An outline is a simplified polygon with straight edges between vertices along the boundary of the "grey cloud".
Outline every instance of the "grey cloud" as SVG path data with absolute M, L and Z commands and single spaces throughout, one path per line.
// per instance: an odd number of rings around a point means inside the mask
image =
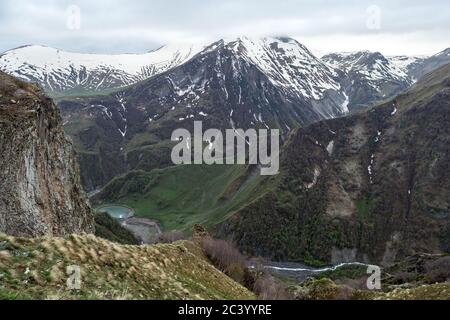
M 89 52 L 138 52 L 147 51 L 168 42 L 210 40 L 241 35 L 257 36 L 274 35 L 295 36 L 299 41 L 313 44 L 317 49 L 326 51 L 362 49 L 366 42 L 370 45 L 374 41 L 378 41 L 380 51 L 388 53 L 425 53 L 443 49 L 449 45 L 450 23 L 450 7 L 447 0 L 424 1 L 412 0 L 387 1 L 364 1 L 287 0 L 283 1 L 253 0 L 242 1 L 234 0 L 176 0 L 154 0 L 150 1 L 132 0 L 65 0 L 61 1 L 47 0 L 36 1 L 16 0 L 5 0 L 0 2 L 0 52 L 20 45 L 33 43 L 53 46 L 69 50 Z M 78 5 L 81 10 L 81 30 L 70 30 L 66 27 L 67 9 L 69 5 Z M 372 5 L 377 5 L 381 11 L 381 25 L 379 30 L 371 30 L 366 27 L 367 8 Z

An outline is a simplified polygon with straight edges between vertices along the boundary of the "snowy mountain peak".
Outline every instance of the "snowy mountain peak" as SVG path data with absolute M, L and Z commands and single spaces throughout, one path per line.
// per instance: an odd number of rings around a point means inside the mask
M 386 57 L 379 52 L 360 51 L 358 52 L 334 53 L 325 56 L 321 59 L 331 66 L 342 70 L 348 73 L 357 73 L 364 77 L 369 81 L 380 81 L 384 79 L 391 79 L 397 81 L 405 81 L 410 82 L 407 69 L 404 65 L 400 63 L 400 59 L 391 59 Z
M 49 47 L 32 45 L 13 49 L 0 56 L 0 70 L 25 80 L 38 83 L 46 90 L 53 93 L 68 95 L 77 95 L 121 88 L 148 79 L 196 60 L 192 67 L 195 71 L 190 80 L 179 84 L 176 91 L 181 93 L 193 91 L 190 86 L 195 84 L 200 86 L 202 90 L 214 79 L 218 79 L 218 85 L 224 93 L 224 99 L 228 100 L 231 90 L 227 86 L 235 87 L 238 102 L 241 96 L 240 82 L 247 73 L 256 71 L 262 74 L 249 90 L 259 91 L 264 97 L 267 86 L 262 85 L 261 81 L 268 82 L 281 97 L 289 102 L 302 103 L 306 101 L 315 105 L 323 105 L 319 109 L 322 118 L 334 117 L 390 97 L 405 89 L 423 75 L 450 61 L 450 50 L 446 50 L 429 58 L 397 56 L 387 57 L 378 52 L 365 51 L 329 54 L 319 58 L 295 39 L 287 37 L 276 37 L 254 38 L 243 36 L 229 39 L 224 39 L 208 44 L 172 44 L 144 54 L 116 54 L 112 55 L 73 53 Z
M 450 56 L 450 48 L 448 48 L 434 55 L 436 57 L 446 56 Z
M 33 45 L 22 47 L 5 52 L 0 58 L 0 70 L 4 71 L 17 77 L 30 81 L 38 82 L 48 90 L 61 92 L 72 89 L 99 90 L 119 87 L 135 83 L 172 68 L 185 62 L 204 48 L 200 45 L 168 45 L 154 51 L 143 54 L 116 54 L 112 55 L 98 54 L 74 53 L 44 46 Z
M 277 38 L 269 37 L 258 39 L 246 37 L 240 37 L 235 39 L 221 40 L 207 48 L 207 52 L 220 48 L 225 49 L 232 53 L 236 58 L 258 67 L 270 80 L 274 85 L 281 88 L 290 94 L 307 99 L 311 99 L 318 100 L 322 99 L 327 90 L 340 90 L 340 85 L 337 79 L 337 72 L 332 68 L 313 55 L 305 46 L 293 39 L 285 37 Z

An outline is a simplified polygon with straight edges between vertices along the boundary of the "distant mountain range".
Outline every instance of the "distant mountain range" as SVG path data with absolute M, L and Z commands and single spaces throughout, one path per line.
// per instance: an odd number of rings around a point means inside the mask
M 304 123 L 339 116 L 393 96 L 407 88 L 425 74 L 434 70 L 450 61 L 450 49 L 430 57 L 384 56 L 378 52 L 331 53 L 320 58 L 313 55 L 305 46 L 290 38 L 271 38 L 255 39 L 242 37 L 234 39 L 218 41 L 207 45 L 168 45 L 151 52 L 143 54 L 106 55 L 73 53 L 42 46 L 26 46 L 8 51 L 0 56 L 0 70 L 27 81 L 39 83 L 50 95 L 58 97 L 95 95 L 114 92 L 120 90 L 126 91 L 128 87 L 166 73 L 176 75 L 180 66 L 185 73 L 189 73 L 189 81 L 177 83 L 177 77 L 169 77 L 178 90 L 179 98 L 187 101 L 186 94 L 195 98 L 205 91 L 204 83 L 199 82 L 199 78 L 193 78 L 193 72 L 197 72 L 196 76 L 210 82 L 214 72 L 216 77 L 224 77 L 219 85 L 224 87 L 224 100 L 236 100 L 241 104 L 242 90 L 249 92 L 263 88 L 267 95 L 276 95 L 272 99 L 280 100 L 289 110 L 287 119 L 278 119 L 279 125 L 287 129 L 297 122 Z M 259 75 L 257 86 L 244 88 L 239 83 L 242 77 L 248 77 Z M 251 102 L 261 107 L 265 104 L 280 104 L 280 101 L 273 101 L 261 96 L 259 100 Z M 206 58 L 220 51 L 215 64 Z M 259 113 L 250 112 L 254 123 L 259 122 Z M 229 86 L 233 87 L 229 97 L 227 91 Z M 199 70 L 207 71 L 200 75 Z
M 165 46 L 151 52 L 143 54 L 131 54 L 109 55 L 72 53 L 49 47 L 43 46 L 32 45 L 20 47 L 6 52 L 0 58 L 0 70 L 24 80 L 38 83 L 47 91 L 53 93 L 77 93 L 92 92 L 123 87 L 143 80 L 177 66 L 185 62 L 201 50 L 202 46 Z
M 450 49 L 429 57 L 414 57 L 400 56 L 386 57 L 377 52 L 332 53 L 320 58 L 315 56 L 304 46 L 291 38 L 275 38 L 253 39 L 242 37 L 236 39 L 222 40 L 212 44 L 175 44 L 164 46 L 151 52 L 142 54 L 123 54 L 115 55 L 74 53 L 44 46 L 32 45 L 10 50 L 0 55 L 0 70 L 27 81 L 37 82 L 49 93 L 61 95 L 78 95 L 122 88 L 150 78 L 186 63 L 197 54 L 210 50 L 221 43 L 245 55 L 248 62 L 255 65 L 271 77 L 274 82 L 297 95 L 318 100 L 329 90 L 338 91 L 343 88 L 342 92 L 349 96 L 349 107 L 356 106 L 367 101 L 356 94 L 354 89 L 350 90 L 349 85 L 358 86 L 361 82 L 369 82 L 369 87 L 381 94 L 381 98 L 389 96 L 391 92 L 401 90 L 427 73 L 449 62 L 450 58 Z M 309 84 L 304 77 L 316 77 Z
M 66 131 L 74 141 L 81 165 L 84 186 L 89 190 L 97 189 L 118 175 L 134 170 L 150 170 L 170 165 L 170 145 L 167 141 L 175 128 L 192 129 L 194 120 L 202 120 L 205 128 L 280 128 L 284 141 L 293 129 L 326 119 L 340 117 L 388 99 L 408 88 L 424 74 L 450 61 L 450 49 L 431 57 L 386 57 L 379 53 L 365 52 L 330 54 L 320 58 L 315 56 L 303 45 L 291 38 L 274 38 L 254 39 L 242 37 L 237 39 L 221 40 L 207 45 L 185 46 L 170 45 L 142 55 L 95 55 L 70 53 L 46 47 L 30 46 L 11 50 L 0 56 L 0 69 L 25 80 L 37 82 L 56 98 L 62 114 Z

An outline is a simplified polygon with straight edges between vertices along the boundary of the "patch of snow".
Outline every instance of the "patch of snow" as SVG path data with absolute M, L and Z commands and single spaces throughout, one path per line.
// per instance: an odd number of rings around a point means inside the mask
M 123 137 L 125 137 L 127 132 L 127 125 L 125 125 L 125 128 L 123 132 L 121 129 L 118 129 L 120 133 L 122 136 Z
M 389 60 L 390 64 L 391 63 L 401 70 L 406 73 L 408 73 L 408 70 L 409 66 L 417 62 L 426 58 L 425 56 L 390 56 L 386 58 Z
M 239 91 L 238 104 L 241 104 L 242 96 L 242 89 L 240 85 L 239 87 Z
M 345 100 L 342 104 L 341 107 L 342 113 L 347 114 L 349 113 L 348 104 L 349 106 L 349 96 L 344 92 L 343 91 L 344 98 L 345 96 Z
M 375 160 L 375 156 L 373 153 L 371 156 L 370 164 L 367 169 L 368 171 L 369 176 L 369 180 L 370 184 L 373 184 L 373 177 L 372 177 L 374 161 Z
M 329 155 L 332 155 L 334 148 L 334 140 L 333 140 L 327 145 L 326 149 Z
M 310 183 L 306 185 L 307 189 L 310 189 L 315 186 L 318 180 L 318 176 L 319 178 L 321 171 L 320 173 L 320 169 L 316 167 L 315 169 L 314 167 L 314 172 L 313 181 Z
M 372 167 L 370 164 L 367 169 L 368 169 L 370 184 L 373 184 L 372 175 Z
M 374 141 L 377 143 L 380 141 L 380 136 L 381 138 L 382 133 L 383 132 L 379 131 L 377 132 L 377 136 L 376 136 Z

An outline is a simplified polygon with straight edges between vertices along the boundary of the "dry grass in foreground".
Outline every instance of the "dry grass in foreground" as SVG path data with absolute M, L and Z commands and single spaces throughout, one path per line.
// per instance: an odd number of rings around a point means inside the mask
M 66 238 L 43 238 L 31 239 L 15 238 L 0 234 L 0 299 L 254 299 L 255 295 L 212 266 L 199 247 L 191 241 L 182 241 L 171 244 L 161 244 L 150 246 L 119 245 L 90 235 L 73 235 Z M 67 286 L 67 267 L 77 265 L 81 267 L 81 290 L 69 290 Z

